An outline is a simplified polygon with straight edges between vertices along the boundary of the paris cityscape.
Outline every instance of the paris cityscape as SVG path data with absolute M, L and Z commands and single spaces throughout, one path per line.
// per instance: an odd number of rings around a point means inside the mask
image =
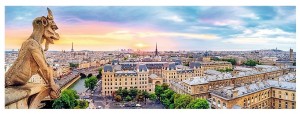
M 94 6 L 78 7 L 30 7 L 6 6 L 5 21 L 6 28 L 5 53 L 5 109 L 37 108 L 44 109 L 296 109 L 296 27 L 295 7 L 267 7 L 263 6 L 249 7 L 198 7 L 194 6 L 180 7 L 123 7 L 119 6 L 111 7 L 98 7 Z M 53 33 L 47 39 L 47 31 L 42 37 L 46 42 L 44 47 L 43 41 L 36 43 L 41 55 L 37 55 L 30 46 L 26 47 L 26 41 L 32 41 L 37 26 L 38 22 Z M 37 64 L 38 73 L 31 71 L 29 76 L 25 83 L 21 81 L 10 80 L 6 75 L 13 75 L 20 68 L 20 74 L 36 68 Z M 51 75 L 60 92 L 54 96 L 55 88 L 49 79 L 41 75 Z M 51 73 L 42 68 L 37 58 L 44 60 Z M 32 91 L 27 94 L 24 88 L 28 88 Z M 9 94 L 19 94 L 13 97 Z M 23 64 L 30 65 L 22 67 Z M 48 94 L 43 94 L 45 90 Z

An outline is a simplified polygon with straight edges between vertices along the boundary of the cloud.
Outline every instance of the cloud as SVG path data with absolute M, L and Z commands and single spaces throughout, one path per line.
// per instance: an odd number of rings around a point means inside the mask
M 224 20 L 220 21 L 214 21 L 213 24 L 217 26 L 226 26 L 231 25 L 229 26 L 234 25 L 240 25 L 244 22 L 242 22 L 238 20 Z
M 224 40 L 223 42 L 229 43 L 242 44 L 258 44 L 256 45 L 262 44 L 266 44 L 264 45 L 271 44 L 294 44 L 296 43 L 296 39 L 292 38 L 284 38 L 280 37 L 278 38 L 232 38 Z
M 132 32 L 124 30 L 120 30 L 122 31 L 115 31 L 104 34 L 92 35 L 87 35 L 89 34 L 83 35 L 65 35 L 62 37 L 67 37 L 86 38 L 98 38 L 99 40 L 102 39 L 109 39 L 126 40 L 139 40 L 147 38 L 178 38 L 189 39 L 208 40 L 216 40 L 221 38 L 217 36 L 212 34 L 198 34 L 184 33 L 166 32 Z
M 272 37 L 294 37 L 295 39 L 295 33 L 283 31 L 282 29 L 276 28 L 248 28 L 244 30 L 242 34 L 232 35 L 235 37 L 250 37 L 255 38 L 255 37 L 259 38 Z
M 256 20 L 260 19 L 261 18 L 257 16 L 257 15 L 253 13 L 250 13 L 246 14 L 241 14 L 240 17 L 253 19 Z
M 184 20 L 180 17 L 176 15 L 172 15 L 174 16 L 163 17 L 163 19 L 168 20 L 170 20 L 174 22 L 183 22 Z
M 290 44 L 296 44 L 296 37 L 295 33 L 287 32 L 282 30 L 278 28 L 269 29 L 263 28 L 265 29 L 252 28 L 254 29 L 248 29 L 244 30 L 242 34 L 233 35 L 233 37 L 225 40 L 223 42 L 229 43 L 244 44 Z

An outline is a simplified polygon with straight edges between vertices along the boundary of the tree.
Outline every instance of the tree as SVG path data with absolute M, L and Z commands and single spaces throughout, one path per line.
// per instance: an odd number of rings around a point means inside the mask
M 244 64 L 247 66 L 256 66 L 256 64 L 260 64 L 258 62 L 251 59 L 249 60 L 247 60 Z
M 138 92 L 139 91 L 135 88 L 131 88 L 130 90 L 129 88 L 129 95 L 133 98 L 135 98 Z
M 115 91 L 116 95 L 120 95 L 122 98 L 122 88 L 119 88 L 116 92 Z
M 189 63 L 184 63 L 184 66 L 189 66 Z
M 155 88 L 155 93 L 156 95 L 159 99 L 159 101 L 162 93 L 163 95 L 164 88 L 163 90 L 162 86 L 156 85 Z
M 103 78 L 102 77 L 102 72 L 103 68 L 100 67 L 99 70 L 97 77 L 99 79 Z
M 115 101 L 120 102 L 122 99 L 123 98 L 119 95 L 116 95 L 114 98 Z
M 167 91 L 166 89 L 162 95 L 161 94 L 161 99 L 163 103 L 166 108 L 170 108 L 170 105 L 173 104 L 174 104 L 174 96 L 175 92 L 173 90 L 169 89 L 167 89 Z
M 66 89 L 68 90 L 64 90 L 61 94 L 59 98 L 55 100 L 54 101 L 52 105 L 52 108 L 57 109 L 73 109 L 77 104 L 76 98 L 77 99 L 80 97 L 78 96 L 76 91 L 71 89 Z
M 143 91 L 142 94 L 144 98 L 145 103 L 146 105 L 146 99 L 150 97 L 149 93 L 147 91 Z
M 163 99 L 162 101 L 163 105 L 167 108 L 170 108 L 168 107 L 172 104 L 169 99 Z
M 169 85 L 165 83 L 163 83 L 162 86 L 163 90 L 167 90 L 169 87 Z
M 144 101 L 144 97 L 141 91 L 139 91 L 136 97 L 136 99 L 139 103 L 140 102 Z
M 122 98 L 124 98 L 128 96 L 129 94 L 128 90 L 126 89 L 122 89 L 122 93 L 121 91 L 122 95 Z
M 174 101 L 174 105 L 176 109 L 181 109 L 186 108 L 187 105 L 192 101 L 192 97 L 189 95 L 180 95 L 177 99 L 175 95 Z
M 125 98 L 125 101 L 131 101 L 132 99 L 128 94 Z
M 69 63 L 69 66 L 72 68 L 78 68 L 79 64 Z
M 149 95 L 149 99 L 153 101 L 157 99 L 157 98 L 156 94 L 153 93 Z
M 89 78 L 93 76 L 93 74 L 92 73 L 88 74 L 87 78 L 88 77 Z
M 86 78 L 87 77 L 84 73 L 80 73 L 81 78 Z
M 236 60 L 234 59 L 227 59 L 224 61 L 227 61 L 231 63 L 232 65 L 236 65 Z
M 91 76 L 90 78 L 85 79 L 85 88 L 88 88 L 90 90 L 94 90 L 95 87 L 98 81 L 98 80 L 95 76 Z
M 86 109 L 88 107 L 89 103 L 85 100 L 77 100 L 77 104 L 79 104 L 74 108 L 77 109 Z
M 209 102 L 208 104 L 207 100 L 203 99 L 198 98 L 200 99 L 193 100 L 188 104 L 186 108 L 189 109 L 208 109 L 209 107 Z

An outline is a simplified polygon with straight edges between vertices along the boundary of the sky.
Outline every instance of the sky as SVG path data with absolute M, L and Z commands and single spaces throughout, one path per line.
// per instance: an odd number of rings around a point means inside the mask
M 273 49 L 277 48 L 282 50 L 287 51 L 291 48 L 296 50 L 296 7 L 292 6 L 283 7 L 259 6 L 251 7 L 249 6 L 245 7 L 225 6 L 227 7 L 191 6 L 125 6 L 86 6 L 82 7 L 78 6 L 50 6 L 54 16 L 54 20 L 59 28 L 56 32 L 60 34 L 60 40 L 53 42 L 56 43 L 49 46 L 49 51 L 59 51 L 63 50 L 70 51 L 73 42 L 75 51 L 83 50 L 106 51 L 110 51 L 124 49 L 137 49 L 147 51 L 154 51 L 156 42 L 159 51 L 198 50 L 227 51 L 240 51 L 266 49 Z M 25 6 L 5 6 L 5 50 L 19 49 L 21 45 L 32 33 L 32 22 L 36 17 L 47 16 L 47 6 Z

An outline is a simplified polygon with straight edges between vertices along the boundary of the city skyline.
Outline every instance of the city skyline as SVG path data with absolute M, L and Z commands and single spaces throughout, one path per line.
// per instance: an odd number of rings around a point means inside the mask
M 84 50 L 103 51 L 110 51 L 124 49 L 138 49 L 146 51 L 154 51 L 156 41 L 158 46 L 158 51 L 191 50 L 233 51 L 241 51 L 267 49 L 275 49 L 276 47 L 281 50 L 287 51 L 291 48 L 296 51 L 296 27 L 295 7 L 225 7 L 132 7 L 105 7 L 88 6 L 84 7 L 49 7 L 53 10 L 55 17 L 55 21 L 58 26 L 58 32 L 62 38 L 58 41 L 54 41 L 55 45 L 50 45 L 49 51 L 60 51 L 62 50 L 71 51 L 72 42 L 74 42 L 74 51 Z M 44 7 L 21 7 L 5 6 L 5 50 L 19 49 L 22 42 L 26 40 L 30 35 L 32 31 L 32 21 L 35 17 L 48 15 Z

